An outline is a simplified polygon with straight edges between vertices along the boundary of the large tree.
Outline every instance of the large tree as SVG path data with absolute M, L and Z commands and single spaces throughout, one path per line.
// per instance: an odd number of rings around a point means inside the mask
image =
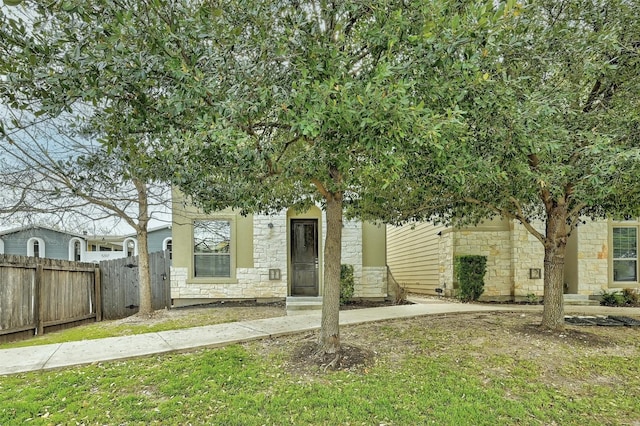
M 157 158 L 156 141 L 150 137 L 152 129 L 144 116 L 129 113 L 134 108 L 140 108 L 141 101 L 128 99 L 135 89 L 144 94 L 149 84 L 125 90 L 116 90 L 95 76 L 98 64 L 89 62 L 79 63 L 77 55 L 81 50 L 75 37 L 84 27 L 83 19 L 71 20 L 75 25 L 63 25 L 71 16 L 62 9 L 70 5 L 50 4 L 41 8 L 30 1 L 24 9 L 17 8 L 6 14 L 0 9 L 0 31 L 2 35 L 0 67 L 0 98 L 3 107 L 0 119 L 0 158 L 4 166 L 2 174 L 5 206 L 0 212 L 19 220 L 49 216 L 64 220 L 63 227 L 77 227 L 80 220 L 87 227 L 87 222 L 108 218 L 127 223 L 136 233 L 139 257 L 139 316 L 153 313 L 147 237 L 148 227 L 154 213 L 166 211 L 170 203 L 169 186 L 158 178 L 164 175 L 163 162 Z M 104 77 L 125 85 L 127 81 L 117 80 L 119 74 L 111 73 Z M 54 13 L 55 18 L 50 20 L 48 13 Z M 121 98 L 130 101 L 117 103 Z
M 438 169 L 446 147 L 461 127 L 458 90 L 465 87 L 478 61 L 476 46 L 505 11 L 491 3 L 445 1 L 380 0 L 368 2 L 234 0 L 228 2 L 103 0 L 90 3 L 70 0 L 62 2 L 32 2 L 42 34 L 18 27 L 5 28 L 5 37 L 19 47 L 8 52 L 22 60 L 14 87 L 32 86 L 45 114 L 55 115 L 62 110 L 72 111 L 78 100 L 100 107 L 101 118 L 116 127 L 115 136 L 142 130 L 161 146 L 155 150 L 165 165 L 173 166 L 172 179 L 196 204 L 209 211 L 229 206 L 249 211 L 268 211 L 320 203 L 327 215 L 322 326 L 319 339 L 320 353 L 337 353 L 341 349 L 338 322 L 342 223 L 344 213 L 357 218 L 383 194 L 409 164 L 421 155 L 423 171 L 433 174 Z M 107 145 L 123 147 L 122 141 L 109 136 Z M 17 74 L 11 62 L 8 74 Z M 135 146 L 128 137 L 125 146 Z
M 542 326 L 553 329 L 563 328 L 563 268 L 567 241 L 572 232 L 587 218 L 601 218 L 610 215 L 637 214 L 639 186 L 637 182 L 640 116 L 640 26 L 637 18 L 640 8 L 637 2 L 622 0 L 532 0 L 515 5 L 509 12 L 511 17 L 507 31 L 487 35 L 487 42 L 478 52 L 483 64 L 474 84 L 466 87 L 460 105 L 466 111 L 467 135 L 449 149 L 448 171 L 440 175 L 424 174 L 418 159 L 405 175 L 412 190 L 399 210 L 400 217 L 439 218 L 456 224 L 469 224 L 496 215 L 520 222 L 544 247 L 544 309 Z M 431 185 L 431 190 L 423 195 L 423 185 Z M 432 197 L 435 187 L 439 187 L 437 199 Z M 429 176 L 426 183 L 421 176 Z
M 327 220 L 325 254 L 323 311 L 319 341 L 319 353 L 339 353 L 340 340 L 338 327 L 342 222 L 344 213 L 351 217 L 364 217 L 379 197 L 418 153 L 430 161 L 423 164 L 431 174 L 438 170 L 445 145 L 455 138 L 461 125 L 455 90 L 465 85 L 477 58 L 463 55 L 468 46 L 482 41 L 477 37 L 503 15 L 491 6 L 450 2 L 418 2 L 389 0 L 372 2 L 307 1 L 303 2 L 238 1 L 226 3 L 224 11 L 204 6 L 193 16 L 205 18 L 193 26 L 199 31 L 175 33 L 173 47 L 193 46 L 193 53 L 178 55 L 183 84 L 179 90 L 191 105 L 202 105 L 190 121 L 196 125 L 182 136 L 186 162 L 176 181 L 197 204 L 210 211 L 218 206 L 213 194 L 234 193 L 236 206 L 249 210 L 276 210 L 285 206 L 303 207 L 315 202 L 323 205 Z

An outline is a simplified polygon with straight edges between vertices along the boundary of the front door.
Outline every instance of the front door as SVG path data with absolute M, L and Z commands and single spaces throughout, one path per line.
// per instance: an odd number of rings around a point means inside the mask
M 293 219 L 291 222 L 291 253 L 292 275 L 292 283 L 291 296 L 318 296 L 318 223 L 317 219 Z

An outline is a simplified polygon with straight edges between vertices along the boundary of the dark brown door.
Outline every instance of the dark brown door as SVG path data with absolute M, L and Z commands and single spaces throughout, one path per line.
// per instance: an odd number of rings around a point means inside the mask
M 292 296 L 318 296 L 318 223 L 316 219 L 295 219 L 291 221 L 291 252 L 292 274 L 292 288 L 291 292 Z

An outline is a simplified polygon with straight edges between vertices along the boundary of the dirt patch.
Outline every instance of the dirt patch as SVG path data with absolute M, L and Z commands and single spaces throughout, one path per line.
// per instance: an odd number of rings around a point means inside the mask
M 294 349 L 290 359 L 290 364 L 292 368 L 298 371 L 313 371 L 317 369 L 324 371 L 329 369 L 356 372 L 373 365 L 376 355 L 373 351 L 359 347 L 346 344 L 342 345 L 340 353 L 334 354 L 318 353 L 318 347 L 315 341 L 313 342 L 305 342 Z

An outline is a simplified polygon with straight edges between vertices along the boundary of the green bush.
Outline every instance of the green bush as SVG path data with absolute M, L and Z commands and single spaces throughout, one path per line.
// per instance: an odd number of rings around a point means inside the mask
M 632 306 L 640 306 L 640 293 L 637 291 L 633 289 L 629 288 L 625 288 L 622 293 L 622 296 L 624 300 L 625 305 Z
M 619 292 L 615 291 L 610 293 L 603 291 L 601 298 L 600 305 L 605 306 L 625 306 L 625 299 L 623 295 Z
M 354 292 L 354 269 L 353 265 L 341 264 L 340 281 L 340 304 L 345 304 L 350 301 L 353 296 Z
M 486 272 L 486 264 L 487 260 L 486 256 L 466 255 L 468 256 L 457 256 L 455 260 L 455 271 L 459 289 L 458 297 L 464 301 L 477 301 L 484 291 L 484 276 Z

